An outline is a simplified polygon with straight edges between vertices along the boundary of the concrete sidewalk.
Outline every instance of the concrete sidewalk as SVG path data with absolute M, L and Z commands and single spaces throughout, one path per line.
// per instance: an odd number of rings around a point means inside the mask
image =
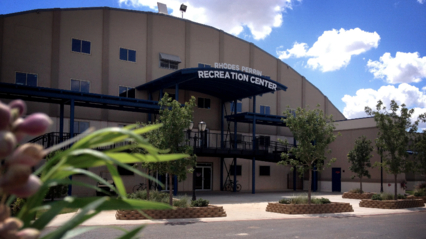
M 326 214 L 312 214 L 292 215 L 266 212 L 266 207 L 269 202 L 276 202 L 282 198 L 301 194 L 306 192 L 293 192 L 259 193 L 255 194 L 245 193 L 234 193 L 230 192 L 210 193 L 201 192 L 197 194 L 197 198 L 201 198 L 209 200 L 211 205 L 223 206 L 227 214 L 227 217 L 211 218 L 181 219 L 138 220 L 116 220 L 115 215 L 115 211 L 105 211 L 83 223 L 84 226 L 113 225 L 137 225 L 144 224 L 171 223 L 202 222 L 225 221 L 259 220 L 272 219 L 289 219 L 312 218 L 319 218 L 332 217 L 336 218 L 347 217 L 370 216 L 374 215 L 393 214 L 420 212 L 426 212 L 426 207 L 403 209 L 379 209 L 358 207 L 360 200 L 342 198 L 342 193 L 314 193 L 313 196 L 318 197 L 324 197 L 329 199 L 333 202 L 344 202 L 349 203 L 353 206 L 354 212 Z M 67 222 L 76 213 L 59 214 L 47 227 L 57 227 Z

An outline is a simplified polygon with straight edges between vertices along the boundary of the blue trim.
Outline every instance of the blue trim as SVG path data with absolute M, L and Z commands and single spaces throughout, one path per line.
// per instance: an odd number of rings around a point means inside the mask
M 256 113 L 255 115 L 256 109 L 256 96 L 254 96 L 253 99 L 253 111 L 252 136 L 253 144 L 252 142 L 253 148 L 253 152 L 255 152 L 256 146 L 256 125 Z M 252 194 L 255 194 L 255 173 L 256 169 L 255 164 L 256 157 L 254 156 L 253 155 L 252 164 Z
M 60 134 L 59 138 L 59 142 L 62 142 L 63 140 L 63 135 L 64 119 L 64 105 L 62 102 L 60 105 L 60 113 L 59 126 Z
M 228 79 L 218 77 L 200 78 L 197 71 L 217 71 L 224 72 L 224 74 L 243 74 L 249 77 L 255 77 L 266 83 L 269 87 L 269 83 L 276 85 L 276 90 L 287 90 L 286 86 L 280 83 L 264 77 L 265 76 L 259 76 L 239 71 L 211 68 L 212 69 L 200 68 L 189 68 L 176 71 L 170 74 L 136 87 L 137 90 L 158 91 L 167 88 L 172 88 L 177 84 L 181 85 L 178 87 L 183 90 L 188 90 L 202 93 L 210 95 L 223 100 L 225 102 L 233 101 L 234 100 L 247 98 L 253 96 L 274 92 L 275 90 L 267 87 L 242 80 Z
M 224 159 L 225 158 L 221 157 L 221 161 L 220 172 L 220 191 L 223 191 L 223 177 L 224 169 L 223 171 L 224 163 Z
M 115 96 L 89 93 L 84 93 L 67 90 L 49 88 L 28 86 L 5 83 L 0 83 L 0 88 L 1 98 L 17 99 L 18 98 L 26 101 L 30 101 L 61 104 L 69 105 L 71 100 L 75 101 L 75 106 L 79 106 L 97 108 L 125 111 L 150 113 L 158 113 L 159 109 L 158 102 L 154 101 Z

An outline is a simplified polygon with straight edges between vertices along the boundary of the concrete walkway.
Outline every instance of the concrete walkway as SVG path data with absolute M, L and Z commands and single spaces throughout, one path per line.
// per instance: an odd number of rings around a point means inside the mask
M 83 223 L 84 226 L 111 225 L 134 225 L 145 224 L 168 223 L 201 222 L 226 221 L 258 220 L 275 219 L 317 218 L 335 217 L 333 218 L 367 216 L 387 214 L 396 214 L 418 212 L 426 212 L 426 207 L 403 209 L 379 209 L 358 207 L 360 200 L 342 198 L 342 193 L 314 193 L 313 196 L 318 197 L 324 197 L 329 199 L 333 202 L 344 202 L 349 203 L 353 206 L 354 212 L 327 214 L 312 214 L 292 215 L 266 212 L 266 207 L 269 202 L 276 202 L 282 198 L 287 197 L 291 197 L 305 192 L 296 192 L 256 193 L 258 194 L 242 193 L 222 192 L 210 193 L 201 192 L 197 194 L 197 198 L 201 198 L 209 200 L 211 205 L 223 206 L 227 214 L 227 217 L 213 218 L 181 219 L 136 220 L 115 220 L 115 211 L 105 211 Z M 59 214 L 47 227 L 57 227 L 67 222 L 76 213 Z

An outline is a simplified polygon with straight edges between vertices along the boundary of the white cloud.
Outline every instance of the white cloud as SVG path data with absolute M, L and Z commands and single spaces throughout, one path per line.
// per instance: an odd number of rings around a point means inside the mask
M 377 91 L 372 89 L 361 89 L 357 91 L 355 96 L 346 95 L 341 99 L 346 105 L 343 110 L 343 114 L 349 119 L 354 118 L 366 117 L 367 115 L 363 109 L 367 106 L 373 109 L 376 109 L 377 101 L 382 100 L 388 109 L 391 101 L 394 100 L 400 105 L 404 103 L 408 109 L 414 108 L 415 110 L 414 116 L 412 119 L 416 120 L 419 114 L 426 113 L 426 94 L 417 87 L 404 83 L 396 87 L 392 85 L 384 86 L 380 87 Z M 422 123 L 419 128 L 426 128 L 426 123 Z
M 243 31 L 244 27 L 248 28 L 252 34 L 254 39 L 258 40 L 263 39 L 269 35 L 274 27 L 280 27 L 282 23 L 282 14 L 288 9 L 292 9 L 294 2 L 300 2 L 303 0 L 270 0 L 266 1 L 250 0 L 235 0 L 231 1 L 227 0 L 203 1 L 189 0 L 184 1 L 174 0 L 162 0 L 161 2 L 167 5 L 168 9 L 174 10 L 171 14 L 177 17 L 181 17 L 180 6 L 182 3 L 187 5 L 187 10 L 184 14 L 184 18 L 200 23 L 210 25 L 223 30 L 231 34 L 238 35 Z M 156 11 L 158 0 L 118 0 L 119 4 L 125 4 L 135 8 L 145 6 L 150 8 Z
M 339 69 L 348 65 L 353 55 L 358 55 L 367 51 L 373 48 L 377 48 L 379 43 L 380 37 L 375 31 L 374 33 L 364 31 L 358 28 L 347 30 L 343 29 L 326 31 L 321 35 L 311 48 L 307 50 L 308 46 L 306 43 L 294 43 L 293 48 L 285 51 L 278 50 L 283 47 L 277 48 L 277 54 L 280 59 L 286 59 L 290 57 L 308 57 L 307 66 L 313 69 L 318 69 L 323 72 L 334 71 Z
M 425 1 L 426 0 L 416 0 L 421 4 L 423 4 Z
M 412 53 L 397 52 L 395 58 L 392 57 L 390 53 L 386 53 L 381 56 L 380 61 L 376 61 L 368 60 L 367 66 L 370 72 L 374 74 L 374 78 L 384 79 L 387 82 L 393 84 L 401 83 L 420 82 L 422 78 L 426 78 L 426 56 L 421 58 L 420 57 L 418 52 Z

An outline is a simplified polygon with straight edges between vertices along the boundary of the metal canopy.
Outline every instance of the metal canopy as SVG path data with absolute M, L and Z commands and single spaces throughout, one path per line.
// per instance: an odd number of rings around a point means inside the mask
M 0 98 L 17 99 L 21 99 L 27 101 L 31 101 L 49 103 L 70 105 L 70 100 L 74 100 L 74 104 L 78 106 L 98 108 L 109 109 L 124 111 L 139 112 L 154 113 L 158 112 L 159 107 L 156 101 L 127 98 L 123 97 L 88 93 L 84 93 L 67 90 L 28 86 L 5 83 L 0 83 Z
M 210 68 L 189 68 L 187 69 L 181 69 L 170 74 L 136 87 L 139 90 L 146 90 L 150 92 L 153 92 L 168 88 L 174 88 L 177 84 L 181 90 L 188 90 L 203 93 L 220 99 L 225 102 L 246 98 L 267 93 L 272 93 L 276 90 L 286 90 L 287 87 L 266 77 L 233 70 Z M 243 75 L 249 80 L 239 80 L 237 76 Z M 273 89 L 267 87 L 273 85 L 277 87 Z M 252 83 L 256 81 L 264 85 Z M 205 73 L 206 73 L 205 77 L 199 77 Z M 226 74 L 231 78 L 225 78 Z M 236 78 L 232 79 L 233 75 Z
M 161 60 L 165 60 L 173 62 L 181 63 L 181 60 L 179 56 L 172 55 L 164 53 L 160 53 L 160 58 Z
M 269 115 L 257 113 L 246 112 L 244 113 L 236 114 L 225 116 L 226 120 L 230 122 L 250 123 L 252 124 L 254 119 L 256 124 L 264 125 L 279 126 L 286 127 L 286 124 L 280 119 L 285 118 L 284 116 L 274 115 Z

